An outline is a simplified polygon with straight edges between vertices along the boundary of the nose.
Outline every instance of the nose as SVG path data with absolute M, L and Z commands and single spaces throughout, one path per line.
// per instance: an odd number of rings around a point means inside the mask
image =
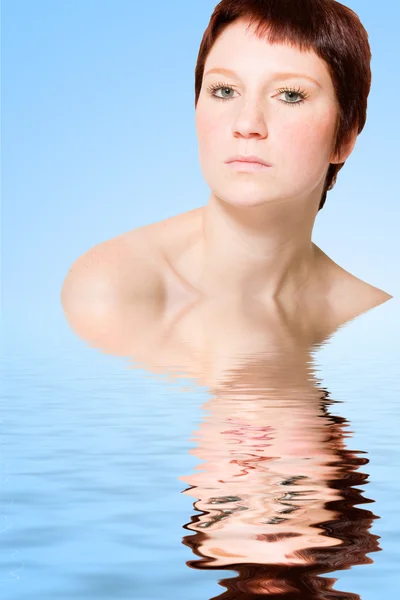
M 234 137 L 242 137 L 249 138 L 247 137 L 264 138 L 268 136 L 268 130 L 264 112 L 259 103 L 247 101 L 241 108 L 240 107 L 232 126 L 232 130 Z

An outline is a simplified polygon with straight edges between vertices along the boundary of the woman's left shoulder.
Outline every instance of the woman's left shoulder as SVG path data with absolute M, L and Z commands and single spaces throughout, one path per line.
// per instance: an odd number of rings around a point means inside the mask
M 390 300 L 393 296 L 381 289 L 357 277 L 339 265 L 323 252 L 319 247 L 315 245 L 316 255 L 320 265 L 320 271 L 323 275 L 323 279 L 327 287 L 329 300 L 332 306 L 340 310 L 346 311 L 346 310 L 363 312 L 368 309 Z
M 339 313 L 344 320 L 349 320 L 390 300 L 393 296 L 381 289 L 364 281 L 348 272 L 340 268 L 340 275 L 336 278 L 335 283 L 332 287 L 332 302 L 338 315 Z

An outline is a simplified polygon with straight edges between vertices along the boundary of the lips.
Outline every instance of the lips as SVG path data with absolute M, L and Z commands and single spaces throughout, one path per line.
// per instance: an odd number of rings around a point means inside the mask
M 237 155 L 229 158 L 226 162 L 226 163 L 235 162 L 241 162 L 258 163 L 267 166 L 272 166 L 263 159 L 257 156 L 253 155 Z

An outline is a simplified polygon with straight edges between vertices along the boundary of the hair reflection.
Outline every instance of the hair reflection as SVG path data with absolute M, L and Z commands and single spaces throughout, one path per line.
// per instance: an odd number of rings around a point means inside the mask
M 185 536 L 182 541 L 202 560 L 187 561 L 188 566 L 198 569 L 236 570 L 239 577 L 221 580 L 227 591 L 218 596 L 218 600 L 257 598 L 261 594 L 274 598 L 320 600 L 335 598 L 344 600 L 361 599 L 357 594 L 337 591 L 331 588 L 338 579 L 320 576 L 323 574 L 373 562 L 366 554 L 380 550 L 377 536 L 370 533 L 371 522 L 377 517 L 369 510 L 354 506 L 371 502 L 355 487 L 367 483 L 368 474 L 358 472 L 359 467 L 367 464 L 368 460 L 361 451 L 348 450 L 343 446 L 348 424 L 346 419 L 329 413 L 329 392 L 319 389 L 319 424 L 325 431 L 326 439 L 322 450 L 323 461 L 313 460 L 310 446 L 300 457 L 298 445 L 295 460 L 285 462 L 294 469 L 300 470 L 302 460 L 309 459 L 307 468 L 303 467 L 304 474 L 280 477 L 279 485 L 286 486 L 279 499 L 286 509 L 278 511 L 284 518 L 270 518 L 274 502 L 269 503 L 267 514 L 254 508 L 259 503 L 261 486 L 254 487 L 254 472 L 260 463 L 253 463 L 253 480 L 240 492 L 222 497 L 222 506 L 247 504 L 247 511 L 236 514 L 254 513 L 254 518 L 246 521 L 253 543 L 248 545 L 244 528 L 226 529 L 226 537 L 221 536 L 223 518 L 229 519 L 236 511 L 230 511 L 221 519 L 221 512 L 210 506 L 202 515 L 194 515 L 185 529 L 196 531 L 195 535 Z M 230 486 L 236 476 L 231 472 L 228 477 L 225 470 L 216 474 L 214 483 L 209 476 L 206 487 Z M 319 497 L 320 502 L 312 503 L 310 518 L 310 504 L 304 503 L 305 495 L 294 495 L 292 490 L 301 489 L 302 479 L 308 489 L 312 486 L 314 499 Z M 188 488 L 183 492 L 199 498 L 205 488 L 197 484 Z M 270 442 L 267 463 L 269 469 L 276 458 L 276 444 Z M 316 482 L 323 477 L 325 469 L 325 489 L 318 493 Z M 213 512 L 220 513 L 206 529 L 202 527 Z M 247 474 L 251 472 L 251 459 L 247 463 Z M 268 487 L 267 477 L 264 487 L 264 497 Z M 262 533 L 266 523 L 269 533 Z M 181 478 L 189 482 L 196 477 Z M 308 519 L 312 527 L 304 527 Z M 293 518 L 297 511 L 301 518 Z M 204 444 L 206 434 L 200 437 Z M 269 486 L 275 487 L 272 479 Z M 239 466 L 244 467 L 246 460 Z M 272 533 L 274 526 L 277 534 Z

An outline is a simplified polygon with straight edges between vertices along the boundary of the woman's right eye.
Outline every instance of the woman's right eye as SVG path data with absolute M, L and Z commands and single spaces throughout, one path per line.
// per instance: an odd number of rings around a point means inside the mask
M 210 86 L 207 88 L 207 92 L 213 97 L 220 100 L 228 100 L 232 99 L 232 96 L 228 97 L 224 97 L 216 94 L 217 91 L 222 90 L 223 94 L 224 92 L 235 91 L 230 86 L 223 84 L 217 83 L 219 84 L 214 84 Z

